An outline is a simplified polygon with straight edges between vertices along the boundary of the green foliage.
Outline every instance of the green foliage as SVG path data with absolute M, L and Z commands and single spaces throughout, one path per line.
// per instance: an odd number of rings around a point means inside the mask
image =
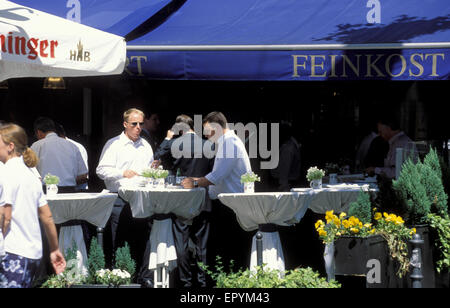
M 93 237 L 91 242 L 90 249 L 90 250 L 87 263 L 88 265 L 88 272 L 89 276 L 88 281 L 91 283 L 95 283 L 96 271 L 100 270 L 105 268 L 105 258 L 104 253 L 102 248 L 98 242 L 96 237 Z
M 407 219 L 412 224 L 420 224 L 425 222 L 426 216 L 430 213 L 431 207 L 431 202 L 427 195 L 427 191 L 422 182 L 422 175 L 416 165 L 409 158 L 402 166 L 402 170 L 398 179 L 392 182 L 393 189 L 397 192 L 405 207 L 408 215 Z
M 397 192 L 405 205 L 409 216 L 408 220 L 413 224 L 425 223 L 428 213 L 436 213 L 442 216 L 448 214 L 448 196 L 444 190 L 443 177 L 443 173 L 440 160 L 435 150 L 431 148 L 429 152 L 424 158 L 423 163 L 419 161 L 415 165 L 411 160 L 407 160 L 403 165 L 399 179 L 393 182 L 393 187 Z
M 339 288 L 340 284 L 335 281 L 327 282 L 325 278 L 319 277 L 318 273 L 309 268 L 304 269 L 300 268 L 291 271 L 287 271 L 283 274 L 278 270 L 272 270 L 257 266 L 255 272 L 248 269 L 244 270 L 241 269 L 236 272 L 230 270 L 229 274 L 225 272 L 220 258 L 218 255 L 216 258 L 215 272 L 209 270 L 207 265 L 199 264 L 205 271 L 216 283 L 216 288 Z M 230 269 L 233 265 L 231 261 Z
M 436 230 L 439 239 L 435 241 L 435 245 L 440 254 L 439 259 L 436 263 L 436 269 L 439 274 L 443 270 L 450 270 L 450 220 L 447 214 L 443 217 L 433 214 L 428 214 L 428 221 L 433 230 Z
M 440 160 L 435 150 L 431 148 L 429 152 L 424 159 L 424 162 L 422 166 L 423 173 L 422 182 L 427 190 L 427 194 L 429 198 L 432 203 L 432 211 L 441 215 L 446 215 L 448 211 L 448 207 L 447 204 L 448 200 L 448 196 L 444 190 L 443 179 L 443 175 L 440 163 Z
M 44 183 L 48 185 L 53 184 L 57 184 L 55 185 L 59 184 L 59 180 L 60 180 L 58 176 L 54 175 L 52 175 L 48 173 L 48 174 L 44 176 Z
M 349 211 L 348 215 L 357 217 L 363 224 L 370 223 L 371 223 L 372 219 L 372 213 L 370 195 L 369 193 L 362 190 L 361 190 L 359 194 L 356 202 L 354 202 L 350 203 L 349 207 Z
M 130 249 L 127 242 L 125 242 L 125 246 L 121 247 L 116 250 L 115 263 L 115 268 L 118 269 L 128 272 L 131 276 L 132 278 L 135 273 L 136 269 L 136 263 L 132 258 L 130 253 Z

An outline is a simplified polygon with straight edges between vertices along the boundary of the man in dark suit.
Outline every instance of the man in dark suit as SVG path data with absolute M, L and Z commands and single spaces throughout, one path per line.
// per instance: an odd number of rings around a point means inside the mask
M 155 110 L 151 110 L 147 108 L 145 112 L 144 124 L 141 133 L 141 137 L 145 139 L 151 146 L 153 151 L 153 153 L 155 153 L 157 149 L 159 144 L 158 137 L 158 131 L 160 123 L 159 115 Z
M 211 172 L 214 162 L 212 155 L 205 155 L 203 150 L 207 149 L 209 153 L 213 153 L 213 144 L 210 142 L 199 137 L 194 131 L 194 122 L 188 115 L 181 115 L 176 118 L 175 125 L 169 130 L 165 139 L 155 153 L 155 159 L 164 165 L 165 169 L 170 169 L 175 172 L 179 169 L 182 176 L 193 177 L 202 177 Z M 194 261 L 195 267 L 199 261 L 206 265 L 207 248 L 206 248 L 210 230 L 211 210 L 211 201 L 206 191 L 204 204 L 199 215 L 194 218 L 191 225 L 177 218 L 173 218 L 173 231 L 177 255 L 178 273 L 177 283 L 182 287 L 187 288 L 192 287 L 196 284 L 200 287 L 206 287 L 206 276 L 204 271 L 197 267 L 197 279 L 195 281 L 191 267 L 191 261 Z M 194 260 L 191 260 L 190 249 L 189 244 L 191 238 L 194 248 L 193 254 Z M 166 166 L 168 155 L 172 161 L 170 166 Z M 175 138 L 173 137 L 179 132 L 179 137 Z

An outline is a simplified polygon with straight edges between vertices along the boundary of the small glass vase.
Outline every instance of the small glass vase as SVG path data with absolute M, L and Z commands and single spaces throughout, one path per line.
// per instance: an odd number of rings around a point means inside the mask
M 49 196 L 55 196 L 58 192 L 58 188 L 57 184 L 46 184 L 46 195 Z
M 153 187 L 159 189 L 165 188 L 165 179 L 163 178 L 155 178 L 153 181 Z
M 245 182 L 244 185 L 244 193 L 254 193 L 254 182 Z
M 314 189 L 321 189 L 322 187 L 322 179 L 314 179 L 316 180 L 311 180 L 310 185 L 311 188 Z

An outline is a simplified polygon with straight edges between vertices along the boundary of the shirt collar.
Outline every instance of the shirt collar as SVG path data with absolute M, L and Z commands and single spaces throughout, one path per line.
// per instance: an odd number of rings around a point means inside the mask
M 55 132 L 51 132 L 49 133 L 44 137 L 47 138 L 58 137 L 56 133 Z
M 405 134 L 403 133 L 405 132 L 401 131 L 395 135 L 389 140 L 389 144 L 391 145 L 393 143 L 400 137 Z
M 129 137 L 125 135 L 125 132 L 122 132 L 119 138 L 121 142 L 125 145 L 127 144 L 131 144 L 135 146 L 138 146 L 142 144 L 142 139 L 140 136 L 136 142 L 132 141 Z
M 14 157 L 8 160 L 5 164 L 5 166 L 12 166 L 22 164 L 24 164 L 23 157 L 24 156 L 19 156 L 21 157 Z

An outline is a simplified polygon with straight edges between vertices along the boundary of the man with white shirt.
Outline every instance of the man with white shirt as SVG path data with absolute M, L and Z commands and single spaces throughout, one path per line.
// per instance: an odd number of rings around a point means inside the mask
M 240 180 L 242 175 L 251 171 L 250 161 L 244 144 L 234 131 L 228 128 L 226 117 L 220 112 L 215 111 L 208 114 L 203 121 L 204 133 L 211 142 L 216 143 L 216 154 L 214 162 L 213 170 L 204 177 L 190 177 L 183 180 L 182 184 L 184 188 L 203 187 L 209 187 L 209 196 L 213 201 L 213 220 L 211 227 L 210 239 L 208 244 L 212 253 L 208 256 L 214 259 L 217 254 L 223 256 L 225 262 L 228 260 L 234 260 L 237 266 L 247 266 L 248 253 L 251 239 L 246 232 L 241 229 L 237 222 L 236 217 L 233 211 L 216 199 L 220 193 L 240 193 L 244 191 L 243 186 Z
M 397 118 L 393 114 L 380 117 L 377 124 L 378 131 L 380 136 L 389 143 L 389 149 L 386 157 L 384 160 L 384 167 L 375 167 L 373 166 L 369 167 L 365 170 L 370 176 L 375 174 L 389 180 L 395 179 L 396 175 L 396 151 L 401 148 L 406 153 L 405 157 L 409 157 L 415 161 L 417 158 L 417 151 L 414 143 L 400 128 Z
M 75 141 L 67 137 L 66 134 L 64 127 L 59 123 L 55 123 L 56 127 L 56 132 L 58 136 L 70 142 L 75 145 L 78 149 L 85 165 L 89 172 L 88 161 L 88 154 L 86 149 L 82 144 Z M 88 188 L 88 184 L 87 182 L 76 186 L 77 191 L 86 191 Z
M 75 187 L 80 184 L 86 183 L 88 170 L 81 156 L 80 152 L 76 146 L 70 142 L 56 135 L 56 125 L 52 119 L 44 117 L 40 117 L 34 121 L 34 130 L 38 140 L 32 144 L 31 149 L 37 154 L 39 161 L 37 168 L 39 174 L 43 177 L 48 174 L 57 175 L 60 180 L 58 187 L 59 191 L 64 192 L 75 192 Z
M 107 141 L 102 151 L 99 163 L 96 169 L 96 173 L 105 183 L 107 189 L 112 192 L 117 192 L 123 182 L 138 175 L 145 169 L 150 167 L 153 160 L 153 152 L 151 147 L 147 141 L 140 137 L 144 120 L 144 113 L 138 109 L 132 108 L 124 112 L 123 119 L 123 123 L 124 131 L 119 135 Z M 116 249 L 122 246 L 125 241 L 129 243 L 132 256 L 139 264 L 148 236 L 149 230 L 146 222 L 139 221 L 131 217 L 131 211 L 128 204 L 119 197 L 114 206 L 109 223 L 110 223 L 112 236 L 112 250 L 114 254 Z M 147 226 L 145 232 L 140 232 L 140 234 L 133 234 L 133 230 L 144 225 Z M 138 235 L 140 240 L 135 240 Z

